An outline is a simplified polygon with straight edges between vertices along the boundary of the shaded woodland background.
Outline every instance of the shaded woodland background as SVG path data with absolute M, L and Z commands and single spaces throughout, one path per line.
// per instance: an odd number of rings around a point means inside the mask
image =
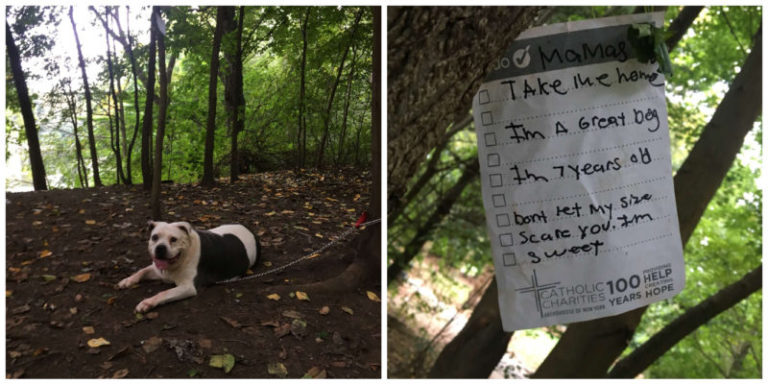
M 480 190 L 475 132 L 470 111 L 472 97 L 496 58 L 522 30 L 535 25 L 653 10 L 653 7 L 457 7 L 388 7 L 388 135 L 389 263 L 388 267 L 389 377 L 611 377 L 760 378 L 762 373 L 762 219 L 761 125 L 762 40 L 761 7 L 666 7 L 665 25 L 674 73 L 666 85 L 676 196 L 687 269 L 685 290 L 674 298 L 618 316 L 573 324 L 506 333 L 501 328 L 493 269 Z
M 75 7 L 73 18 L 69 7 L 27 7 L 6 7 L 6 45 L 15 44 L 28 86 L 32 122 L 40 132 L 25 130 L 23 113 L 26 97 L 19 98 L 13 79 L 13 54 L 6 61 L 6 159 L 23 167 L 18 178 L 6 180 L 10 189 L 29 188 L 30 172 L 37 174 L 36 189 L 138 183 L 149 188 L 157 143 L 155 126 L 163 132 L 161 179 L 184 183 L 226 176 L 236 180 L 237 174 L 289 168 L 363 166 L 370 162 L 371 125 L 372 10 L 359 7 Z M 158 14 L 160 30 L 150 33 L 151 14 Z M 78 31 L 80 45 L 60 46 L 71 39 L 74 28 Z M 218 81 L 210 83 L 211 70 Z M 164 60 L 149 59 L 163 54 Z

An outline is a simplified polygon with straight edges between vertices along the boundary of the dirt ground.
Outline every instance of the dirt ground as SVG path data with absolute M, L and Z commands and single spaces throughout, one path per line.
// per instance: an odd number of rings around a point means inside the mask
M 322 280 L 339 274 L 355 256 L 353 236 L 315 257 L 279 272 L 255 279 L 204 288 L 193 298 L 161 306 L 144 315 L 134 314 L 134 307 L 143 299 L 172 286 L 159 282 L 144 282 L 129 290 L 116 290 L 115 283 L 149 263 L 146 222 L 149 217 L 149 195 L 138 186 L 115 186 L 93 189 L 6 193 L 6 377 L 40 378 L 95 378 L 99 377 L 160 378 L 227 378 L 288 377 L 381 378 L 381 303 L 369 297 L 367 290 L 380 296 L 381 282 L 373 281 L 354 292 L 335 294 L 306 293 L 309 300 L 300 300 L 292 286 Z M 233 185 L 224 182 L 212 190 L 193 185 L 163 184 L 164 221 L 188 221 L 200 229 L 228 223 L 242 223 L 259 235 L 263 253 L 252 270 L 258 273 L 281 266 L 320 247 L 353 224 L 368 205 L 368 173 L 349 170 L 328 174 L 295 174 L 289 171 L 250 175 Z M 109 345 L 96 346 L 101 338 Z

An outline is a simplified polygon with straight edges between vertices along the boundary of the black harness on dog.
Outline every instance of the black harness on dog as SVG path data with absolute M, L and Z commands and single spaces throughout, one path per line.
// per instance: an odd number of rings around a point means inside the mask
M 195 230 L 200 239 L 200 257 L 197 269 L 197 274 L 194 279 L 195 287 L 208 286 L 222 280 L 228 279 L 245 274 L 250 265 L 246 249 L 244 245 L 237 236 L 230 234 L 220 235 L 209 231 L 201 230 Z M 259 242 L 257 240 L 257 257 L 258 255 Z

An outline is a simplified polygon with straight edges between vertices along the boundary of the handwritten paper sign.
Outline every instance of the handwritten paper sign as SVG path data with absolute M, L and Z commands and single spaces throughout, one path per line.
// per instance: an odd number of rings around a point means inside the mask
M 657 64 L 638 63 L 626 35 L 631 23 L 662 22 L 661 12 L 567 23 L 530 29 L 521 34 L 480 88 L 473 103 L 481 170 L 483 199 L 496 270 L 504 331 L 586 320 L 619 314 L 675 295 L 684 288 L 684 268 L 671 170 L 670 148 L 663 75 L 656 72 Z

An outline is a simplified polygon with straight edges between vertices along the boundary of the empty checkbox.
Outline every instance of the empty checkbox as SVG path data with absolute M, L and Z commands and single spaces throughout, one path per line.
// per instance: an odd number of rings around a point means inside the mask
M 482 112 L 481 117 L 482 124 L 485 126 L 494 124 L 493 123 L 493 117 L 491 112 L 489 111 L 485 111 L 487 112 Z
M 496 153 L 492 153 L 487 155 L 487 163 L 488 167 L 495 167 L 500 165 L 500 155 Z
M 510 219 L 508 214 L 497 214 L 496 216 L 497 226 L 500 227 L 507 227 L 511 225 Z
M 517 266 L 515 254 L 513 253 L 504 253 L 503 256 L 503 265 L 506 266 Z
M 503 181 L 502 176 L 501 174 L 491 174 L 490 177 L 490 183 L 491 187 L 500 187 L 503 185 Z
M 479 104 L 488 104 L 490 101 L 490 96 L 488 90 L 480 90 L 478 96 Z
M 491 132 L 492 133 L 487 133 L 484 135 L 486 146 L 490 147 L 491 146 L 495 146 L 497 145 L 495 133 Z
M 512 246 L 513 244 L 513 240 L 511 232 L 506 234 L 503 234 L 499 235 L 499 239 L 501 244 L 501 246 Z
M 498 208 L 506 207 L 505 195 L 503 194 L 493 194 L 492 197 L 493 207 Z

